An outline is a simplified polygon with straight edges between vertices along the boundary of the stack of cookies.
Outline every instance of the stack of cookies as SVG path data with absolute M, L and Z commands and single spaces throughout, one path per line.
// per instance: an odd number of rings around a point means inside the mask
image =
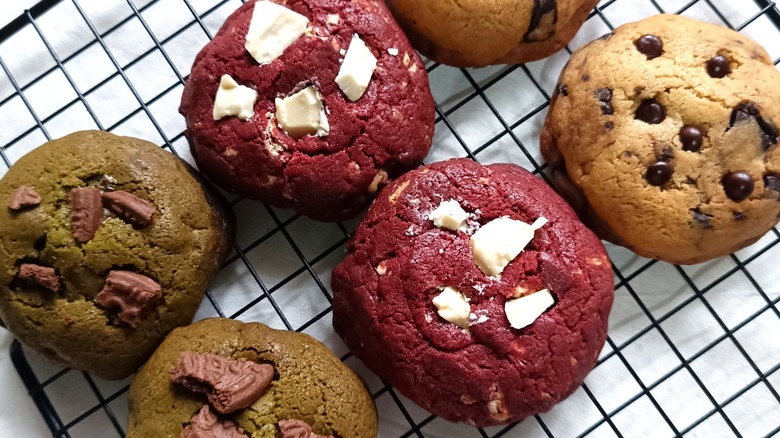
M 553 187 L 514 163 L 482 165 L 467 159 L 453 159 L 420 167 L 432 144 L 435 112 L 425 67 L 415 48 L 435 62 L 468 67 L 539 60 L 566 46 L 599 1 L 501 0 L 486 2 L 343 0 L 254 0 L 239 7 L 195 59 L 180 105 L 193 157 L 204 177 L 226 190 L 323 221 L 351 219 L 371 205 L 347 246 L 348 255 L 332 273 L 333 327 L 353 353 L 377 375 L 426 410 L 445 419 L 480 427 L 514 422 L 548 410 L 575 391 L 595 365 L 605 341 L 613 294 L 612 266 L 600 238 L 631 249 L 639 255 L 679 264 L 699 263 L 749 246 L 777 224 L 780 213 L 780 76 L 765 50 L 739 33 L 679 16 L 660 15 L 618 28 L 573 53 L 554 90 L 539 143 Z M 0 182 L 0 265 L 0 318 L 22 342 L 55 362 L 117 380 L 140 370 L 131 385 L 128 437 L 368 437 L 377 435 L 377 409 L 363 382 L 324 346 L 309 336 L 225 319 L 210 319 L 190 325 L 208 284 L 230 251 L 235 227 L 231 209 L 206 179 L 184 162 L 147 142 L 100 132 L 81 132 L 47 143 L 19 160 Z

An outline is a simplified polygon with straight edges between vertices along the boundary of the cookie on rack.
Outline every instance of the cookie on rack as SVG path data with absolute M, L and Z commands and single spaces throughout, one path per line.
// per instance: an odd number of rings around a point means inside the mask
M 186 163 L 150 142 L 98 131 L 81 131 L 44 144 L 18 160 L 0 181 L 0 197 L 7 206 L 0 208 L 0 318 L 21 342 L 59 364 L 87 371 L 107 379 L 122 379 L 138 369 L 172 328 L 190 323 L 206 290 L 207 284 L 227 255 L 234 230 L 232 211 L 216 193 L 210 190 Z
M 354 216 L 370 203 L 378 189 L 403 173 L 419 165 L 431 146 L 435 110 L 423 64 L 381 0 L 263 0 L 247 2 L 228 18 L 213 40 L 198 54 L 184 88 L 180 110 L 187 123 L 186 135 L 199 168 L 211 179 L 228 190 L 281 207 L 292 208 L 312 218 L 329 222 Z
M 373 400 L 360 378 L 318 341 L 307 334 L 272 329 L 260 323 L 247 323 L 221 318 L 212 318 L 173 330 L 134 379 L 130 387 L 129 402 L 128 438 L 141 437 L 251 436 L 258 438 L 336 437 L 343 438 L 375 437 L 377 433 L 377 414 Z M 213 432 L 207 435 L 197 435 L 204 430 Z
M 410 172 L 382 190 L 347 246 L 350 255 L 333 271 L 333 326 L 349 347 L 369 368 L 423 408 L 446 419 L 481 426 L 510 423 L 547 410 L 573 392 L 595 364 L 606 337 L 607 319 L 613 298 L 612 269 L 601 241 L 581 223 L 565 201 L 541 180 L 514 164 L 496 164 L 483 166 L 467 159 L 452 159 Z
M 575 52 L 563 71 L 546 120 L 541 139 L 542 152 L 552 168 L 554 183 L 585 220 L 601 237 L 628 248 L 643 256 L 680 264 L 691 264 L 728 254 L 753 243 L 774 226 L 780 216 L 780 138 L 777 127 L 780 122 L 780 75 L 765 50 L 749 38 L 726 28 L 674 15 L 659 15 L 621 27 Z
M 440 63 L 461 67 L 480 67 L 491 64 L 516 64 L 538 60 L 551 55 L 564 47 L 574 36 L 599 0 L 492 0 L 488 1 L 412 0 L 387 0 L 388 5 L 416 48 L 428 57 Z

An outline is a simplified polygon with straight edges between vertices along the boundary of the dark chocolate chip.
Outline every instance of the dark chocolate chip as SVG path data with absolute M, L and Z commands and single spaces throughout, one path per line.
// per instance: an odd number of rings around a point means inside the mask
M 706 65 L 707 71 L 709 75 L 714 78 L 722 78 L 726 76 L 730 73 L 730 63 L 729 59 L 722 55 L 717 55 L 709 60 Z
M 610 121 L 604 124 L 604 128 L 608 131 L 611 131 L 614 127 L 614 123 Z
M 646 56 L 648 60 L 650 60 L 659 57 L 663 52 L 663 44 L 661 40 L 657 36 L 651 35 L 645 35 L 635 40 L 634 44 L 638 51 Z
M 776 196 L 780 202 L 780 175 L 776 174 L 769 174 L 765 174 L 763 178 L 765 189 L 777 192 Z
M 690 210 L 692 214 L 694 221 L 704 229 L 708 229 L 712 227 L 711 223 L 712 215 L 704 213 L 698 208 L 695 208 Z
M 103 217 L 103 212 L 100 189 L 92 187 L 79 187 L 71 190 L 69 194 L 71 204 L 72 234 L 75 239 L 81 243 L 85 243 L 91 240 L 102 223 Z
M 584 82 L 588 82 L 590 79 L 590 78 L 589 74 L 586 73 L 581 76 L 582 81 Z
M 661 186 L 671 179 L 673 172 L 672 166 L 668 162 L 660 161 L 649 166 L 646 172 L 645 178 L 652 186 Z
M 558 88 L 558 92 L 565 97 L 569 96 L 568 95 L 568 87 L 565 85 L 560 85 Z
M 734 211 L 733 213 L 732 211 L 733 219 L 736 221 L 742 221 L 746 219 L 747 218 L 746 215 L 740 212 Z
M 612 32 L 605 33 L 597 39 L 602 40 L 608 40 L 614 36 L 614 32 L 610 31 Z
M 635 114 L 635 118 L 649 124 L 658 124 L 664 121 L 666 116 L 664 107 L 654 99 L 647 99 L 642 102 L 637 109 Z
M 18 278 L 29 283 L 40 286 L 52 292 L 56 293 L 60 287 L 60 278 L 56 273 L 55 268 L 43 266 L 27 263 L 20 265 Z
M 36 240 L 33 245 L 35 250 L 38 251 L 42 251 L 46 246 L 47 240 L 47 236 L 45 233 L 44 235 L 37 239 Z
M 726 194 L 732 201 L 739 202 L 745 200 L 750 196 L 754 189 L 754 182 L 752 177 L 745 171 L 735 171 L 727 174 L 722 177 L 721 182 L 724 188 Z
M 20 186 L 12 193 L 8 204 L 8 208 L 15 211 L 21 210 L 29 207 L 33 207 L 39 205 L 41 201 L 40 196 L 34 188 L 29 186 Z
M 771 121 L 767 121 L 760 115 L 760 111 L 754 103 L 750 102 L 742 102 L 733 110 L 730 119 L 730 128 L 741 122 L 754 119 L 759 126 L 762 145 L 762 151 L 767 152 L 771 146 L 780 142 L 780 136 L 776 127 Z
M 611 102 L 612 96 L 612 90 L 608 88 L 600 88 L 595 90 L 595 95 L 599 102 L 600 107 L 603 115 L 612 115 L 614 112 Z
M 537 42 L 547 40 L 553 35 L 557 18 L 556 4 L 556 0 L 534 0 L 534 5 L 528 29 L 523 38 L 525 42 Z
M 703 137 L 701 130 L 693 126 L 684 126 L 679 130 L 679 135 L 684 151 L 695 152 L 699 151 L 702 145 Z

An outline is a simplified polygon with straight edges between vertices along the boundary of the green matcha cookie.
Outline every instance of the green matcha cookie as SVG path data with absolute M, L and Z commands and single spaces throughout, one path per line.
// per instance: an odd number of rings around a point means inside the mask
M 0 318 L 21 342 L 61 365 L 81 369 L 107 379 L 121 379 L 138 370 L 171 329 L 190 323 L 204 295 L 208 282 L 226 256 L 233 238 L 234 220 L 223 200 L 201 185 L 201 181 L 186 163 L 150 142 L 98 131 L 81 131 L 43 145 L 17 161 L 0 182 L 0 230 Z
M 173 330 L 134 379 L 130 387 L 129 402 L 128 438 L 144 437 L 243 436 L 262 438 L 309 436 L 315 437 L 364 438 L 377 436 L 377 415 L 374 403 L 361 380 L 320 342 L 305 334 L 272 329 L 260 323 L 248 323 L 215 317 Z

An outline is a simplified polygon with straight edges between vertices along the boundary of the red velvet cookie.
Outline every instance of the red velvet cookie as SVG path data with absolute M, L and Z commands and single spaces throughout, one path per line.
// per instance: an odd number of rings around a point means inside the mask
M 186 119 L 188 141 L 200 169 L 218 184 L 241 195 L 265 201 L 280 207 L 289 207 L 318 220 L 341 220 L 355 215 L 369 203 L 381 186 L 420 164 L 430 148 L 433 133 L 434 109 L 424 66 L 381 0 L 265 0 L 248 2 L 231 15 L 212 41 L 197 55 L 183 93 L 180 111 Z
M 614 295 L 610 263 L 599 239 L 579 222 L 575 213 L 552 189 L 524 169 L 510 164 L 481 165 L 466 159 L 456 159 L 434 164 L 409 173 L 382 190 L 349 244 L 349 257 L 335 269 L 332 276 L 334 327 L 351 349 L 367 366 L 425 409 L 448 420 L 482 426 L 512 422 L 547 410 L 573 392 L 593 367 L 606 338 L 607 319 Z

